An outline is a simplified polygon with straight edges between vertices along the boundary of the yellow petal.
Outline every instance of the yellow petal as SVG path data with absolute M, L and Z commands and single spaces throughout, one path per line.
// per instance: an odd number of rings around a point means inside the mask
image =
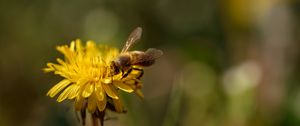
M 84 56 L 82 49 L 83 51 L 83 47 L 82 47 L 80 39 L 77 39 L 75 42 L 76 46 L 75 44 L 76 48 L 77 56 L 77 62 L 81 62 L 83 58 L 83 54 Z
M 142 100 L 144 97 L 144 96 L 141 90 L 139 89 L 135 91 L 136 96 L 137 94 Z
M 58 58 L 56 59 L 58 63 L 62 65 L 66 65 L 66 64 L 62 59 Z
M 112 85 L 102 84 L 102 86 L 104 89 L 107 95 L 114 99 L 118 99 L 119 97 L 117 95 L 117 91 L 116 90 Z
M 137 70 L 133 69 L 131 72 L 131 74 L 138 75 L 140 75 L 142 73 L 141 70 Z
M 123 112 L 123 107 L 122 103 L 120 99 L 113 99 L 113 101 L 116 111 L 120 113 Z
M 132 87 L 126 84 L 125 84 L 121 81 L 114 81 L 113 84 L 120 89 L 126 92 L 130 93 L 134 91 Z
M 51 72 L 55 70 L 52 68 L 44 68 L 43 71 L 46 72 Z
M 63 46 L 57 46 L 57 50 L 62 53 L 64 54 L 66 60 L 64 61 L 69 61 L 69 63 L 74 63 L 75 54 L 74 50 L 73 52 L 70 48 L 67 48 L 69 47 L 65 45 Z
M 110 79 L 107 78 L 105 79 L 104 80 L 103 78 L 102 83 L 107 84 L 111 84 L 112 82 L 113 81 L 109 78 Z
M 61 65 L 56 64 L 52 63 L 47 63 L 47 66 L 48 68 L 52 68 L 54 70 L 61 70 L 62 69 Z
M 94 84 L 93 84 L 87 83 L 89 84 L 86 84 L 82 93 L 82 97 L 87 98 L 88 97 L 93 93 L 94 89 Z
M 122 72 L 121 72 L 118 74 L 113 76 L 113 80 L 120 80 L 121 79 L 123 75 L 122 76 Z
M 106 96 L 105 94 L 102 101 L 100 100 L 98 100 L 97 105 L 97 106 L 99 110 L 100 111 L 104 111 L 104 110 L 106 106 L 107 101 L 106 100 Z
M 69 96 L 70 92 L 73 88 L 74 87 L 70 86 L 66 88 L 60 95 L 57 100 L 58 102 L 62 102 L 64 100 Z
M 76 85 L 82 86 L 83 87 L 86 83 L 87 85 L 88 79 L 84 79 L 83 78 L 79 79 L 76 83 Z
M 92 93 L 90 97 L 88 99 L 88 108 L 89 112 L 94 113 L 96 109 L 97 105 L 97 100 L 94 93 Z
M 124 83 L 129 85 L 133 85 L 137 82 L 133 79 L 128 80 L 124 81 Z
M 53 63 L 47 63 L 47 67 L 52 68 L 53 68 Z
M 65 79 L 61 81 L 49 90 L 47 94 L 48 96 L 53 97 L 63 89 L 71 83 L 69 80 Z
M 95 84 L 95 92 L 96 96 L 99 101 L 103 101 L 104 97 L 105 97 L 105 93 L 103 89 L 103 88 L 100 83 L 99 84 Z
M 75 42 L 73 40 L 70 44 L 70 49 L 73 53 L 75 50 Z
M 142 72 L 143 71 L 137 70 L 132 70 L 128 76 L 128 77 L 132 78 L 136 78 L 140 76 L 141 76 Z
M 87 50 L 95 48 L 96 45 L 95 44 L 93 41 L 87 41 L 86 46 Z
M 76 42 L 76 51 L 79 52 L 82 50 L 82 47 L 80 39 L 77 39 Z
M 76 97 L 77 95 L 78 90 L 79 91 L 80 86 L 74 84 L 73 86 L 72 84 L 72 88 L 68 96 L 68 99 L 72 99 Z

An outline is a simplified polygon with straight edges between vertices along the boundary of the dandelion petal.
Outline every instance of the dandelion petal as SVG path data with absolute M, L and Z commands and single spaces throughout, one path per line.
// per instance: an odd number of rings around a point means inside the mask
M 95 87 L 95 93 L 98 100 L 103 101 L 105 94 L 103 89 L 101 85 L 102 84 L 96 84 Z
M 102 84 L 103 87 L 108 96 L 109 96 L 114 99 L 118 99 L 120 97 L 117 96 L 117 92 L 115 88 L 113 86 L 106 84 Z
M 126 92 L 130 93 L 134 91 L 131 86 L 128 85 L 123 83 L 124 82 L 118 81 L 114 81 L 113 84 L 120 89 Z
M 106 95 L 104 95 L 102 102 L 101 100 L 99 101 L 98 99 L 97 106 L 99 110 L 100 111 L 104 111 L 104 110 L 106 106 Z
M 126 80 L 124 83 L 131 85 L 133 85 L 137 82 L 133 79 L 129 79 L 131 80 Z
M 69 80 L 65 79 L 61 81 L 49 90 L 47 94 L 48 96 L 53 97 L 63 89 L 71 83 Z
M 123 112 L 123 107 L 122 103 L 120 99 L 113 99 L 113 100 L 115 107 L 116 111 L 120 113 Z
M 61 102 L 67 98 L 70 93 L 70 92 L 73 88 L 74 87 L 70 86 L 66 88 L 60 95 L 57 100 L 59 102 Z
M 137 94 L 142 100 L 144 97 L 144 96 L 141 90 L 139 89 L 135 91 L 136 96 Z
M 94 88 L 94 84 L 86 84 L 86 85 L 82 93 L 82 97 L 86 98 L 90 96 L 93 92 Z
M 88 99 L 88 109 L 91 113 L 95 112 L 97 105 L 97 100 L 94 93 L 92 93 L 90 97 Z
M 73 86 L 72 84 L 72 90 L 71 88 L 70 92 L 68 96 L 68 99 L 72 99 L 76 97 L 77 93 L 79 90 L 80 86 L 74 84 Z

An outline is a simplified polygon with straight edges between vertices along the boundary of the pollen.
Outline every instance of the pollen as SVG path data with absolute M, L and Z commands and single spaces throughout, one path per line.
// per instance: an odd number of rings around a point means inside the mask
M 114 70 L 112 63 L 117 56 L 119 56 L 119 49 L 103 45 L 98 45 L 91 41 L 87 41 L 85 45 L 82 45 L 82 43 L 79 39 L 74 41 L 73 41 L 68 45 L 57 46 L 57 50 L 64 55 L 64 59 L 56 58 L 57 63 L 47 63 L 47 67 L 43 69 L 46 72 L 52 72 L 56 75 L 61 76 L 63 79 L 55 85 L 48 91 L 47 96 L 52 97 L 58 96 L 57 98 L 57 102 L 61 102 L 65 100 L 69 100 L 74 101 L 76 110 L 86 109 L 90 112 L 93 113 L 97 110 L 101 112 L 105 110 L 107 105 L 109 101 L 113 101 L 113 105 L 116 111 L 120 112 L 124 111 L 120 97 L 118 92 L 123 91 L 129 93 L 134 93 L 143 98 L 143 94 L 141 92 L 141 83 L 139 79 L 135 76 L 123 76 L 126 71 L 117 73 Z

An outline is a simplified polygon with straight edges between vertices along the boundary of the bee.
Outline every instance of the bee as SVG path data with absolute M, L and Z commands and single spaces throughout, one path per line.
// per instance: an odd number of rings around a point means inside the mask
M 141 38 L 142 34 L 142 28 L 140 27 L 138 27 L 132 31 L 127 40 L 119 56 L 113 61 L 113 65 L 116 73 L 120 72 L 120 69 L 124 74 L 124 71 L 128 71 L 122 76 L 125 77 L 133 70 L 136 70 L 141 71 L 141 75 L 137 78 L 139 78 L 142 76 L 143 72 L 142 67 L 146 67 L 150 66 L 154 64 L 156 59 L 157 59 L 163 55 L 163 53 L 162 51 L 158 49 L 152 48 L 147 49 L 145 52 L 141 51 L 127 51 Z M 133 66 L 137 66 L 138 67 L 133 67 Z

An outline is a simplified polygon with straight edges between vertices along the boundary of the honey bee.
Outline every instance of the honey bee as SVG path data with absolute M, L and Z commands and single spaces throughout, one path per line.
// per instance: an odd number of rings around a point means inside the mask
M 127 40 L 120 54 L 113 62 L 116 72 L 119 72 L 119 70 L 123 71 L 121 72 L 128 71 L 127 74 L 131 72 L 129 71 L 136 70 L 142 70 L 138 68 L 133 68 L 132 66 L 146 67 L 150 66 L 154 64 L 156 59 L 157 59 L 163 55 L 163 53 L 162 51 L 158 49 L 152 48 L 147 49 L 145 52 L 141 51 L 127 51 L 141 38 L 142 32 L 142 28 L 140 27 L 138 27 L 132 31 Z M 126 77 L 126 73 L 125 76 L 123 77 Z

